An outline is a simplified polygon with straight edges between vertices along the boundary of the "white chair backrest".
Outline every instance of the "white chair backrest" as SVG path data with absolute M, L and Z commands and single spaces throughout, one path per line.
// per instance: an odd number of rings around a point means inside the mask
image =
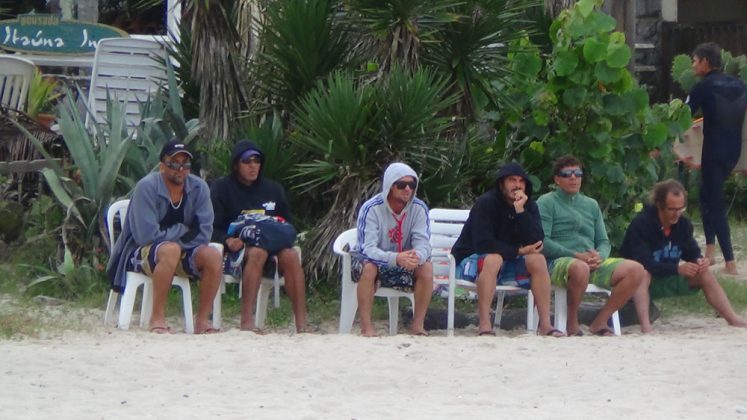
M 463 226 L 469 215 L 469 210 L 434 208 L 429 211 L 431 238 L 430 242 L 433 249 L 434 255 L 450 254 L 451 249 L 461 233 Z M 434 275 L 438 277 L 448 276 L 449 267 L 448 263 L 442 261 L 433 263 Z
M 99 41 L 95 54 L 89 91 L 88 106 L 93 116 L 86 114 L 86 125 L 90 130 L 94 123 L 103 124 L 106 120 L 107 91 L 110 99 L 126 103 L 126 125 L 131 129 L 135 128 L 140 122 L 141 111 L 140 106 L 148 100 L 149 96 L 165 83 L 167 76 L 165 62 L 167 55 L 165 47 L 161 44 L 152 40 L 128 38 L 107 38 Z
M 356 229 L 349 229 L 340 234 L 336 239 L 333 244 L 333 250 L 336 254 L 341 256 L 348 255 L 350 250 L 356 245 L 357 241 L 357 233 Z
M 119 216 L 120 222 L 120 226 L 123 227 L 125 220 L 130 200 L 126 199 L 117 201 L 110 206 L 107 212 L 106 225 L 108 233 L 110 244 L 113 247 L 116 239 L 114 222 L 116 217 Z
M 29 86 L 34 74 L 35 65 L 30 60 L 10 55 L 0 55 L 0 104 L 10 109 L 25 111 L 28 94 Z

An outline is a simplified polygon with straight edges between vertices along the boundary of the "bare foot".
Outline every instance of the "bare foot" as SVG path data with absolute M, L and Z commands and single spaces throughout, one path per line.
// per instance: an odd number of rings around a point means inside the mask
M 737 269 L 736 262 L 732 260 L 733 261 L 728 261 L 725 263 L 725 267 L 722 271 L 723 274 L 732 275 L 738 275 L 738 271 Z
M 362 326 L 361 330 L 360 335 L 364 337 L 378 337 L 378 334 L 375 328 L 371 327 L 372 328 L 363 328 Z
M 241 323 L 240 330 L 243 331 L 247 331 L 252 332 L 258 335 L 266 335 L 267 333 L 266 331 L 258 327 L 252 322 L 250 323 Z
M 417 336 L 426 336 L 426 337 L 430 335 L 426 330 L 422 328 L 418 329 L 411 328 L 407 331 L 409 331 L 409 334 Z
M 747 321 L 746 321 L 742 319 L 739 319 L 732 322 L 729 322 L 729 325 L 734 327 L 747 328 Z
M 644 334 L 650 334 L 654 333 L 654 330 L 652 326 L 651 325 L 645 326 L 642 325 L 641 328 L 641 332 Z

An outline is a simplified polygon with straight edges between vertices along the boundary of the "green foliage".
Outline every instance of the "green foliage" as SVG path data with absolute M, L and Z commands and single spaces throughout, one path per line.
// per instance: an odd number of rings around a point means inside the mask
M 459 105 L 459 114 L 468 117 L 473 117 L 483 109 L 494 110 L 510 102 L 502 90 L 495 90 L 491 82 L 510 79 L 514 70 L 510 65 L 508 58 L 509 48 L 518 40 L 532 34 L 532 23 L 524 18 L 525 11 L 536 5 L 538 1 L 514 0 L 483 0 L 453 4 L 446 9 L 453 18 L 444 21 L 429 38 L 433 42 L 424 42 L 423 51 L 423 62 L 436 70 L 446 78 L 454 91 L 460 95 Z
M 506 112 L 504 128 L 508 128 L 507 158 L 519 158 L 528 170 L 543 180 L 550 180 L 552 162 L 561 155 L 573 154 L 586 164 L 584 192 L 597 199 L 603 211 L 612 242 L 618 243 L 634 212 L 634 206 L 657 179 L 657 165 L 648 155 L 653 149 L 665 147 L 670 140 L 690 126 L 690 109 L 679 100 L 650 107 L 647 92 L 639 87 L 626 67 L 630 59 L 630 52 L 621 33 L 611 32 L 615 26 L 615 20 L 598 10 L 602 1 L 581 0 L 573 8 L 563 11 L 551 26 L 552 52 L 544 61 L 536 49 L 524 42 L 513 63 L 516 69 L 524 63 L 531 63 L 530 70 L 524 70 L 524 83 L 516 83 L 509 92 L 521 106 L 519 113 Z M 537 63 L 543 62 L 539 71 Z
M 446 94 L 446 83 L 431 71 L 421 70 L 412 73 L 396 67 L 387 77 L 375 83 L 360 83 L 348 74 L 336 73 L 321 83 L 302 100 L 296 112 L 297 128 L 291 137 L 292 142 L 307 156 L 307 162 L 297 165 L 296 178 L 303 193 L 321 191 L 328 206 L 308 241 L 311 245 L 311 250 L 304 250 L 304 261 L 315 261 L 314 270 L 318 273 L 330 272 L 334 261 L 328 250 L 328 245 L 341 231 L 355 223 L 355 211 L 363 201 L 377 192 L 378 180 L 385 166 L 396 159 L 408 162 L 418 170 L 428 162 L 444 159 L 447 151 L 439 148 L 440 133 L 449 127 L 449 119 L 437 116 L 456 101 L 455 96 Z
M 312 89 L 319 80 L 324 78 L 334 70 L 349 67 L 354 51 L 350 43 L 351 37 L 338 15 L 336 2 L 332 0 L 312 0 L 308 1 L 281 0 L 268 3 L 261 27 L 261 37 L 263 49 L 252 66 L 254 73 L 251 78 L 250 87 L 256 89 L 254 106 L 260 109 L 269 107 L 287 111 L 294 107 L 298 99 Z
M 48 77 L 43 77 L 38 67 L 34 73 L 34 77 L 30 80 L 27 104 L 27 114 L 34 119 L 39 113 L 47 113 L 53 110 L 54 105 L 61 95 L 61 93 L 57 91 L 58 87 L 58 83 L 54 78 Z
M 684 91 L 689 92 L 692 88 L 700 79 L 694 72 L 692 68 L 692 62 L 690 56 L 684 54 L 680 54 L 674 57 L 672 67 L 671 74 L 673 79 Z M 747 83 L 747 56 L 743 55 L 735 57 L 728 51 L 722 49 L 721 56 L 723 65 L 722 70 L 725 74 L 729 74 L 740 78 L 743 82 Z

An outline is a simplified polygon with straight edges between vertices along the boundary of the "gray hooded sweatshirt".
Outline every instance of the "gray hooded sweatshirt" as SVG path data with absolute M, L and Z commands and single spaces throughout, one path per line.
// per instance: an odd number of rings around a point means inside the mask
M 365 202 L 359 210 L 357 224 L 357 240 L 356 251 L 360 252 L 365 258 L 380 265 L 396 266 L 396 257 L 399 252 L 414 249 L 419 257 L 419 264 L 423 264 L 431 258 L 430 233 L 427 205 L 421 200 L 415 197 L 415 192 L 400 214 L 395 214 L 388 204 L 387 197 L 394 182 L 405 176 L 411 176 L 418 182 L 418 176 L 412 168 L 403 163 L 396 162 L 389 165 L 384 174 L 382 184 L 382 192 Z

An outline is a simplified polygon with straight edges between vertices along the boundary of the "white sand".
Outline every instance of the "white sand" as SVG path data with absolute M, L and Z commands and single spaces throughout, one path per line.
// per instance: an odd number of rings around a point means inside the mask
M 136 328 L 126 332 L 99 326 L 88 332 L 68 332 L 52 338 L 0 341 L 0 419 L 35 418 L 53 419 L 138 418 L 307 418 L 311 419 L 460 418 L 677 418 L 722 419 L 747 418 L 747 330 L 727 327 L 722 320 L 687 317 L 657 323 L 658 335 L 643 336 L 630 326 L 620 338 L 589 337 L 556 339 L 532 336 L 522 332 L 506 332 L 496 337 L 474 337 L 471 329 L 456 337 L 414 337 L 406 335 L 369 339 L 349 335 L 323 334 L 291 335 L 284 331 L 261 336 L 232 329 L 212 336 L 154 335 Z

